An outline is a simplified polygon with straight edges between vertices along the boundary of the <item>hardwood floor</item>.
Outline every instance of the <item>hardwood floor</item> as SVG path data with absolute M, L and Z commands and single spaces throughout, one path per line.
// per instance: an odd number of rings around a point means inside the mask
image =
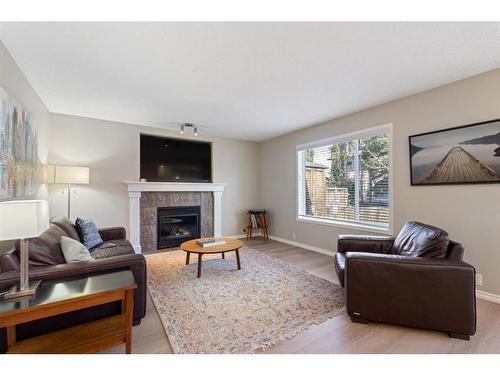
M 451 339 L 444 333 L 375 323 L 365 324 L 353 324 L 345 314 L 336 317 L 320 325 L 314 325 L 304 332 L 263 352 L 266 353 L 500 353 L 500 305 L 478 299 L 477 304 L 478 322 L 476 334 L 468 341 Z M 318 276 L 337 283 L 331 257 L 276 241 L 258 238 L 246 241 L 246 244 L 266 254 L 302 268 Z M 173 353 L 153 303 L 148 294 L 147 314 L 140 326 L 133 328 L 132 353 Z M 104 351 L 103 353 L 124 353 L 124 345 Z

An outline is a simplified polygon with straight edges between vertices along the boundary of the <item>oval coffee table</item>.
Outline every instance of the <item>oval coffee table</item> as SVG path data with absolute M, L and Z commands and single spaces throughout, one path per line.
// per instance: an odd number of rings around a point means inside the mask
M 239 240 L 232 238 L 224 237 L 224 239 L 227 242 L 224 244 L 205 247 L 198 246 L 195 242 L 201 239 L 196 239 L 184 242 L 180 246 L 181 249 L 186 252 L 186 265 L 189 265 L 190 255 L 192 253 L 198 254 L 198 269 L 197 278 L 201 278 L 202 256 L 205 254 L 213 254 L 222 253 L 222 259 L 224 259 L 226 252 L 235 251 L 236 255 L 237 265 L 238 270 L 242 269 L 241 268 L 239 253 L 239 249 L 243 246 L 243 242 Z

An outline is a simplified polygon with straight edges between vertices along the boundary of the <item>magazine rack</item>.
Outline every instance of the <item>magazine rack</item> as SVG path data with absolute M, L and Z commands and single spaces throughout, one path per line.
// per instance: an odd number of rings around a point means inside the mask
M 247 239 L 251 239 L 255 229 L 261 229 L 262 236 L 265 240 L 269 239 L 267 219 L 267 215 L 266 210 L 258 210 L 254 209 L 248 211 L 248 216 L 247 235 Z

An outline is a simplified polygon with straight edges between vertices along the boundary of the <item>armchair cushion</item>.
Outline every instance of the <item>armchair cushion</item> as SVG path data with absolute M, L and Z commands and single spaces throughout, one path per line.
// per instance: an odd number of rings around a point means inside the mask
M 394 254 L 412 257 L 441 258 L 445 257 L 447 253 L 449 242 L 448 233 L 442 229 L 429 225 L 416 222 L 407 222 L 394 241 L 392 252 Z

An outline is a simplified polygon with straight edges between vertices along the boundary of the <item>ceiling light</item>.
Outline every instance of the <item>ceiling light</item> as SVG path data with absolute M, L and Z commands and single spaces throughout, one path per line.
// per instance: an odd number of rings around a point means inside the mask
M 196 126 L 192 123 L 180 123 L 179 126 L 180 131 L 179 129 L 180 134 L 184 134 L 184 131 L 186 127 L 194 129 L 193 130 L 194 136 L 196 136 L 198 135 L 198 131 L 197 126 Z

